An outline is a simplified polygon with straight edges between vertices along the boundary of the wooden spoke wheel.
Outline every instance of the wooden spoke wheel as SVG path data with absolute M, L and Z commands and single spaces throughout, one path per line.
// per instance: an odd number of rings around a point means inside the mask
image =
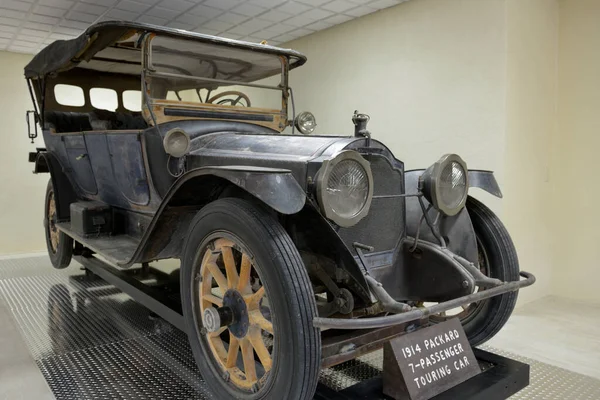
M 246 200 L 231 198 L 224 198 L 213 202 L 203 208 L 191 222 L 182 254 L 180 275 L 182 307 L 191 348 L 200 371 L 208 388 L 214 397 L 220 399 L 232 398 L 248 400 L 289 399 L 308 400 L 313 398 L 318 380 L 321 356 L 321 334 L 312 324 L 317 312 L 312 286 L 300 254 L 286 231 L 270 213 Z
M 52 181 L 50 180 L 47 187 L 46 194 L 44 216 L 45 214 L 44 222 L 46 241 L 49 257 L 53 266 L 58 269 L 66 268 L 70 263 L 72 257 L 73 245 L 73 239 L 59 230 L 56 225 L 57 219 L 57 205 L 56 201 L 57 195 L 52 185 Z
M 271 350 L 275 341 L 273 324 L 270 320 L 270 310 L 266 291 L 257 272 L 253 267 L 251 258 L 234 242 L 225 238 L 219 238 L 209 244 L 202 259 L 200 293 L 200 309 L 204 319 L 204 326 L 211 325 L 211 331 L 207 332 L 207 339 L 213 355 L 233 384 L 242 389 L 250 391 L 260 380 L 264 380 L 272 367 Z
M 50 239 L 50 248 L 53 253 L 57 252 L 59 241 L 59 232 L 56 226 L 56 207 L 53 190 L 49 195 L 47 215 L 47 220 L 48 228 Z

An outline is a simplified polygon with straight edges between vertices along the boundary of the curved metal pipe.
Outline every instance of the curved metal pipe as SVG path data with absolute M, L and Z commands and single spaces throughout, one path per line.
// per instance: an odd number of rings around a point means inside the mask
M 325 318 L 316 317 L 313 321 L 314 326 L 321 329 L 369 329 L 386 327 L 399 324 L 421 319 L 433 314 L 436 314 L 453 309 L 462 305 L 483 300 L 498 295 L 518 290 L 531 285 L 536 281 L 535 275 L 521 270 L 520 275 L 524 280 L 503 283 L 502 285 L 434 305 L 429 307 L 414 309 L 410 311 L 389 316 L 357 319 L 347 319 Z
M 366 274 L 365 278 L 371 289 L 379 300 L 382 306 L 384 311 L 394 313 L 404 313 L 409 311 L 413 308 L 407 304 L 399 302 L 393 299 L 389 294 L 383 287 L 381 283 L 371 276 Z

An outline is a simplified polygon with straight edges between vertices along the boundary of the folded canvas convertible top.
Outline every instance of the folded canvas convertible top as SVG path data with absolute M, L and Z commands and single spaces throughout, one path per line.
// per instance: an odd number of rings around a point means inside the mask
M 88 61 L 98 52 L 110 46 L 127 35 L 151 33 L 178 38 L 255 51 L 268 54 L 280 55 L 290 57 L 290 69 L 300 66 L 306 62 L 306 57 L 297 51 L 259 44 L 224 38 L 187 31 L 141 23 L 118 21 L 110 21 L 92 25 L 78 37 L 70 40 L 59 40 L 52 43 L 37 54 L 25 68 L 25 78 L 36 78 L 70 69 L 78 65 L 82 61 Z

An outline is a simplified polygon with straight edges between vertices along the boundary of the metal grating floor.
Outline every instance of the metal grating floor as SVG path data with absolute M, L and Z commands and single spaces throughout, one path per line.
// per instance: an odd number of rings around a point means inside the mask
M 0 260 L 0 300 L 9 310 L 32 356 L 58 400 L 83 399 L 204 399 L 210 398 L 198 373 L 184 334 L 123 294 L 97 278 L 88 278 L 75 264 L 65 270 L 54 270 L 46 257 Z M 512 398 L 516 399 L 564 399 L 593 400 L 600 399 L 600 380 L 492 348 L 483 348 L 531 365 L 531 385 Z M 337 391 L 381 373 L 382 351 L 321 371 L 321 382 Z

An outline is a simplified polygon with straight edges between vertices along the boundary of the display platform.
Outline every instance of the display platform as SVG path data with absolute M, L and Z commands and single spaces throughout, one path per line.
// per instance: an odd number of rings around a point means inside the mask
M 59 400 L 84 399 L 205 399 L 210 397 L 198 372 L 185 335 L 172 324 L 156 316 L 148 309 L 102 279 L 87 276 L 76 263 L 64 270 L 54 270 L 46 256 L 0 260 L 0 306 L 5 312 L 0 313 L 0 326 L 12 326 L 20 335 L 12 340 L 24 342 L 22 347 L 48 384 L 48 393 Z M 600 399 L 600 381 L 586 376 L 484 346 L 485 353 L 477 350 L 478 358 L 483 354 L 498 355 L 531 365 L 531 383 L 525 389 L 515 394 L 511 399 Z M 382 370 L 382 351 L 378 351 L 321 371 L 320 388 L 316 398 L 337 395 L 342 399 L 355 398 L 376 385 Z M 34 386 L 24 382 L 19 389 L 20 398 L 42 398 L 36 390 L 35 397 L 26 391 Z M 177 281 L 177 271 L 167 274 Z M 11 365 L 0 365 L 0 370 L 6 371 Z M 0 386 L 0 397 L 5 397 L 4 388 Z M 385 398 L 367 395 L 369 399 Z M 496 366 L 483 372 L 493 371 Z
M 480 349 L 473 349 L 482 371 L 480 374 L 430 399 L 433 400 L 451 400 L 455 399 L 472 400 L 505 400 L 529 385 L 530 365 Z M 381 375 L 363 381 L 340 391 L 336 391 L 325 385 L 321 384 L 314 399 L 321 400 L 381 399 L 392 399 L 382 394 L 383 382 Z

